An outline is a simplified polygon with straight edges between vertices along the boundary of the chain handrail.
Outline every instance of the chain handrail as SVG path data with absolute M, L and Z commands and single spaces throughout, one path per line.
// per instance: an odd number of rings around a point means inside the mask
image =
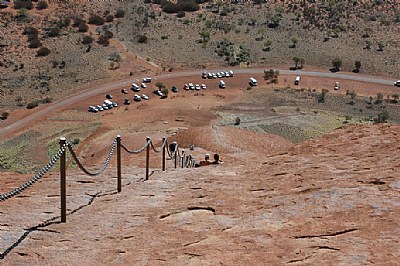
M 158 153 L 162 151 L 166 144 L 166 139 L 164 139 L 162 144 L 158 150 L 155 148 L 153 143 L 151 139 L 150 141 L 150 145 L 154 152 Z
M 115 148 L 117 141 L 115 138 L 114 140 L 111 147 L 111 148 L 105 161 L 101 167 L 99 171 L 92 173 L 87 170 L 82 164 L 79 160 L 75 152 L 70 144 L 68 146 L 70 152 L 74 160 L 80 169 L 86 174 L 90 176 L 95 176 L 99 175 L 104 172 L 110 162 L 111 159 L 114 153 Z
M 145 150 L 149 144 L 150 142 L 149 140 L 144 146 L 137 150 L 130 150 L 127 148 L 121 143 L 121 147 L 127 152 L 131 154 L 138 154 Z
M 0 194 L 0 201 L 4 201 L 13 197 L 19 194 L 23 191 L 28 188 L 43 177 L 45 173 L 47 173 L 54 165 L 60 158 L 63 153 L 64 153 L 68 145 L 67 143 L 61 147 L 58 151 L 51 159 L 47 165 L 45 166 L 39 171 L 28 181 L 23 184 L 17 188 L 10 191 L 4 194 Z

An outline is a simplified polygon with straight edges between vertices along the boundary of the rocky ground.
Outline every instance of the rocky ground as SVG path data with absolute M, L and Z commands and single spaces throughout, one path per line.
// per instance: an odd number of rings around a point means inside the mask
M 84 176 L 77 170 L 68 170 L 68 214 L 66 223 L 59 223 L 58 177 L 51 174 L 20 196 L 2 203 L 0 220 L 2 265 L 53 264 L 77 264 L 92 264 L 96 263 L 148 265 L 208 265 L 223 264 L 236 265 L 247 263 L 254 265 L 277 264 L 328 264 L 334 262 L 355 265 L 376 264 L 395 265 L 400 254 L 397 248 L 399 236 L 399 202 L 400 178 L 396 169 L 400 163 L 398 155 L 400 127 L 393 125 L 361 125 L 343 127 L 323 137 L 294 146 L 276 136 L 260 135 L 259 142 L 247 143 L 256 139 L 241 130 L 231 132 L 227 127 L 217 127 L 218 133 L 225 141 L 224 164 L 192 169 L 173 169 L 171 161 L 167 162 L 167 171 L 163 172 L 153 163 L 150 180 L 143 182 L 143 168 L 124 165 L 122 193 L 115 193 L 115 168 L 110 168 L 106 174 L 95 178 Z M 11 175 L 7 185 L 12 187 L 27 177 Z M 238 145 L 248 147 L 252 154 L 238 152 Z M 194 152 L 213 152 L 196 147 Z M 270 147 L 268 151 L 261 148 L 261 142 Z M 231 133 L 235 135 L 235 144 L 230 137 Z

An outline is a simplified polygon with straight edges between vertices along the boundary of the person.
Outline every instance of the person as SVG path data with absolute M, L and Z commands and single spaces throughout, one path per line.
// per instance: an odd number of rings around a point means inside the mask
M 210 155 L 209 154 L 205 154 L 205 159 L 201 161 L 200 162 L 195 164 L 195 168 L 196 167 L 206 166 L 212 164 L 212 162 L 208 159 L 210 159 Z
M 219 159 L 219 157 L 220 159 L 219 154 L 215 153 L 217 154 L 214 154 L 214 162 L 213 160 L 212 164 L 218 164 L 223 163 L 223 161 Z

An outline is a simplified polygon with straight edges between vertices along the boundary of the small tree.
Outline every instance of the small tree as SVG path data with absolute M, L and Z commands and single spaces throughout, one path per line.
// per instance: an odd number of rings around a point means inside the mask
M 398 95 L 400 94 L 393 94 L 392 96 L 394 104 L 395 103 L 397 103 L 400 96 Z
M 147 43 L 148 39 L 147 36 L 143 35 L 139 35 L 137 41 L 138 39 L 138 43 Z
M 269 52 L 271 49 L 272 42 L 271 40 L 267 40 L 264 42 L 264 46 L 263 50 Z
M 377 93 L 377 98 L 375 102 L 377 104 L 383 103 L 383 101 L 384 95 L 381 93 Z
M 164 85 L 164 87 L 161 92 L 162 92 L 163 96 L 163 98 L 167 98 L 169 93 L 168 87 L 167 89 Z
M 50 54 L 50 50 L 49 49 L 45 47 L 41 47 L 37 52 L 37 55 L 35 56 L 46 56 Z
M 379 113 L 375 119 L 374 120 L 375 123 L 386 123 L 389 118 L 390 118 L 389 113 L 387 110 L 382 111 L 384 112 Z
M 339 71 L 341 66 L 342 66 L 342 60 L 340 58 L 336 58 L 332 60 L 332 64 L 334 68 L 335 71 Z
M 235 125 L 240 125 L 241 120 L 239 119 L 241 118 L 237 117 L 236 116 Z
M 291 44 L 290 48 L 296 48 L 297 42 L 298 44 L 298 39 L 294 37 L 290 40 L 292 41 L 292 46 Z
M 156 86 L 160 91 L 162 87 L 163 89 L 165 87 L 163 83 L 160 81 L 159 80 L 156 84 Z
M 319 100 L 318 98 L 318 102 L 323 103 L 325 102 L 326 96 L 326 95 L 329 91 L 326 89 L 322 89 L 322 91 Z
M 108 23 L 113 21 L 114 17 L 113 15 L 107 15 L 105 19 L 106 23 L 107 21 Z
M 3 112 L 0 118 L 2 120 L 6 120 L 8 118 L 9 114 L 8 112 Z
M 368 40 L 366 40 L 365 43 L 366 44 L 365 49 L 369 50 L 370 49 L 371 49 L 372 42 Z
M 295 66 L 295 67 L 293 68 L 298 69 L 298 65 L 300 62 L 300 58 L 298 57 L 293 57 L 293 59 Z
M 378 45 L 378 51 L 383 51 L 383 48 L 386 46 L 382 43 L 384 42 L 379 42 Z
M 42 44 L 37 38 L 32 40 L 31 40 L 28 45 L 29 48 L 37 48 L 43 45 Z
M 87 22 L 82 21 L 80 25 L 79 23 L 78 30 L 80 32 L 87 32 L 89 27 L 88 26 L 86 23 Z
M 361 62 L 359 61 L 355 61 L 355 69 L 357 73 L 360 71 L 361 66 Z
M 93 14 L 89 17 L 88 24 L 101 25 L 103 25 L 105 21 L 103 18 L 98 15 L 94 14 Z

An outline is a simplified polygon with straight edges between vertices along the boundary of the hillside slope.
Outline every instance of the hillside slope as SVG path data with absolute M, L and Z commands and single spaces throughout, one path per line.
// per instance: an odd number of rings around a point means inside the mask
M 364 125 L 343 127 L 323 137 L 294 146 L 287 146 L 267 152 L 263 150 L 251 160 L 244 160 L 249 156 L 232 156 L 224 164 L 191 169 L 173 169 L 170 164 L 166 172 L 155 170 L 149 181 L 139 182 L 143 175 L 142 169 L 125 167 L 122 193 L 114 194 L 115 182 L 113 178 L 89 178 L 72 169 L 68 176 L 68 210 L 74 212 L 67 217 L 67 223 L 51 222 L 35 226 L 58 215 L 59 199 L 57 195 L 58 177 L 50 176 L 19 197 L 1 203 L 1 214 L 0 218 L 2 265 L 94 264 L 99 262 L 107 264 L 154 265 L 214 265 L 218 264 L 239 265 L 246 263 L 253 265 L 278 264 L 328 264 L 334 261 L 345 265 L 384 264 L 395 264 L 400 254 L 398 247 L 399 232 L 400 175 L 397 169 L 400 165 L 400 126 L 388 125 Z M 220 129 L 220 133 L 229 145 L 228 131 Z M 107 177 L 115 176 L 115 169 L 111 169 Z M 270 145 L 284 140 L 271 139 Z M 236 141 L 244 138 L 235 138 L 235 148 L 241 144 Z

